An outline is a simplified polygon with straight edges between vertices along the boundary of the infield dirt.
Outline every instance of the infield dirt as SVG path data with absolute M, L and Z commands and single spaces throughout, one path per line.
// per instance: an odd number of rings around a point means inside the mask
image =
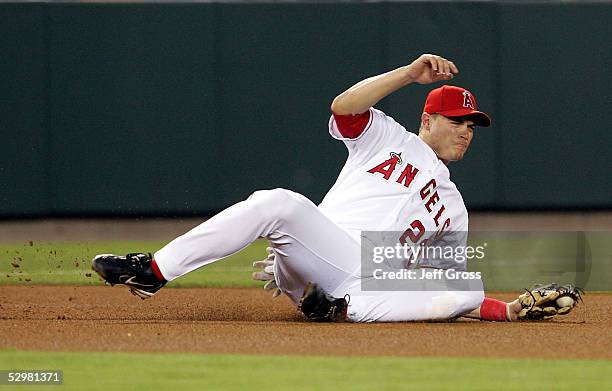
M 467 320 L 439 323 L 315 324 L 306 321 L 285 296 L 274 300 L 262 289 L 164 289 L 152 299 L 143 300 L 131 295 L 125 287 L 92 286 L 0 286 L 0 349 L 71 351 L 184 352 L 301 355 L 373 356 L 456 356 L 536 358 L 612 358 L 612 294 L 587 294 L 582 305 L 566 316 L 543 322 L 484 322 Z M 498 299 L 512 299 L 516 294 L 491 294 Z

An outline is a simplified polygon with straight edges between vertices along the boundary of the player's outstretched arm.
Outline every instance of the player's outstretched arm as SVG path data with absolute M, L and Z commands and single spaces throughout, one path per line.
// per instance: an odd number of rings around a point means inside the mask
M 333 100 L 331 108 L 334 113 L 340 115 L 346 115 L 363 113 L 382 99 L 400 88 L 412 83 L 427 84 L 452 79 L 454 75 L 459 73 L 457 66 L 452 62 L 440 56 L 431 54 L 423 54 L 410 64 L 376 76 L 371 77 L 361 81 L 339 95 Z
M 558 315 L 565 315 L 569 313 L 582 301 L 582 297 L 584 290 L 571 284 L 561 284 L 551 283 L 536 286 L 522 294 L 515 300 L 509 303 L 486 297 L 480 306 L 472 312 L 462 315 L 465 317 L 477 318 L 483 320 L 495 321 L 536 320 L 546 320 Z

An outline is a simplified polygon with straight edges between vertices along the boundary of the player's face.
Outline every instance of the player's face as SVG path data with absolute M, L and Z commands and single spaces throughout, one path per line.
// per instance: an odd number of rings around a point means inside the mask
M 439 114 L 429 115 L 425 128 L 424 140 L 429 144 L 436 153 L 440 159 L 446 162 L 461 160 L 469 147 L 473 137 L 473 133 L 475 126 L 474 121 L 463 118 L 450 118 Z

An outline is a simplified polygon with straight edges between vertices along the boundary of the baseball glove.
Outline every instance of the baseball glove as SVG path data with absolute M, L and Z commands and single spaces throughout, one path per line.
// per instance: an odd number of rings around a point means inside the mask
M 554 283 L 543 285 L 538 285 L 519 296 L 518 300 L 522 307 L 518 315 L 518 320 L 544 320 L 549 319 L 556 315 L 564 315 L 569 313 L 578 303 L 578 301 L 582 301 L 583 290 L 570 284 L 564 285 L 559 285 Z

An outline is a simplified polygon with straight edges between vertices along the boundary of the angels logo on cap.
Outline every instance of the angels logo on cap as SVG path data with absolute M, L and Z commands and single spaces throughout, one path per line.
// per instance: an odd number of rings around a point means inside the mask
M 464 100 L 463 107 L 468 108 L 475 110 L 475 107 L 472 101 L 473 101 L 471 94 L 467 91 L 463 91 Z
M 461 87 L 445 85 L 431 91 L 428 96 L 425 103 L 424 112 L 431 114 L 440 114 L 446 117 L 469 117 L 476 125 L 485 127 L 490 126 L 491 122 L 490 118 L 486 113 L 477 110 L 477 102 L 473 94 L 469 91 Z

